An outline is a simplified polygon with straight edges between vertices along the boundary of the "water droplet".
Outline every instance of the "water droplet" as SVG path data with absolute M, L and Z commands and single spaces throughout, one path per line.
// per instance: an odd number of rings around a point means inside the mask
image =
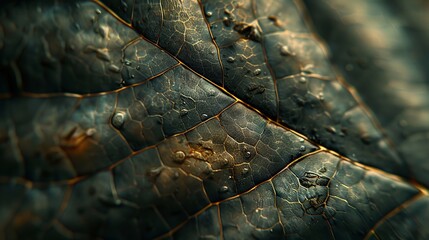
M 127 59 L 123 60 L 124 64 L 128 66 L 132 65 L 131 64 L 131 61 Z
M 222 160 L 222 165 L 225 166 L 229 164 L 228 158 L 227 160 L 226 158 Z
M 108 69 L 113 72 L 118 73 L 120 72 L 120 68 L 118 66 L 114 65 L 110 65 Z
M 304 152 L 306 149 L 305 145 L 301 145 L 299 150 L 302 152 Z
M 256 76 L 261 74 L 261 69 L 257 69 L 253 72 L 254 73 L 252 74 Z
M 230 180 L 234 178 L 230 175 L 229 177 L 228 175 L 228 179 L 230 179 Z
M 347 135 L 348 133 L 348 132 L 347 128 L 341 128 L 340 131 L 339 135 L 343 137 Z
M 136 70 L 140 70 L 140 66 L 136 66 Z
M 213 14 L 213 12 L 209 11 L 207 11 L 206 14 L 207 17 L 211 17 Z
M 179 163 L 183 163 L 186 157 L 186 154 L 182 151 L 176 151 L 174 155 L 174 162 Z
M 101 14 L 101 11 L 98 9 L 97 9 L 94 11 L 98 14 Z
M 175 171 L 173 175 L 173 179 L 178 179 L 180 175 L 178 171 Z
M 227 58 L 227 60 L 229 63 L 233 63 L 235 60 L 235 58 L 231 56 Z
M 186 109 L 181 109 L 180 112 L 180 116 L 183 116 L 187 115 L 189 111 Z
M 219 189 L 221 193 L 222 192 L 227 192 L 229 189 L 229 187 L 225 185 L 223 186 Z
M 227 27 L 231 26 L 231 22 L 232 23 L 230 19 L 227 17 L 223 17 L 223 22 L 226 27 Z
M 117 112 L 117 114 L 116 112 L 112 118 L 112 125 L 116 128 L 120 128 L 124 124 L 125 118 L 125 113 L 123 112 Z
M 212 89 L 211 88 L 208 92 L 208 95 L 211 96 L 215 96 L 216 95 L 216 91 Z
M 96 129 L 94 128 L 90 128 L 86 130 L 86 135 L 90 137 L 91 136 L 92 136 L 96 133 Z
M 135 78 L 135 76 L 133 73 L 131 76 L 130 74 L 130 78 L 133 78 L 131 79 Z
M 336 130 L 334 126 L 328 126 L 324 128 L 329 132 L 333 134 L 336 134 Z
M 250 158 L 251 156 L 251 152 L 249 151 L 245 151 L 244 156 L 246 158 Z
M 163 171 L 163 167 L 156 167 L 158 168 L 153 168 L 149 170 L 148 175 L 151 177 L 155 177 L 159 176 L 162 171 Z
M 285 46 L 281 46 L 280 49 L 280 54 L 284 56 L 288 56 L 292 54 L 291 53 L 288 46 L 284 45 Z
M 245 175 L 249 172 L 249 168 L 245 167 L 243 168 L 241 173 L 243 174 L 241 175 Z
M 201 119 L 204 120 L 208 118 L 208 115 L 204 113 L 202 114 L 201 115 Z
M 370 144 L 372 141 L 372 137 L 367 133 L 363 133 L 361 136 L 361 141 L 366 144 Z
M 100 49 L 96 49 L 98 50 L 94 50 L 96 51 L 96 55 L 98 59 L 108 62 L 110 61 L 110 57 L 109 53 Z
M 318 95 L 319 100 L 323 101 L 324 99 L 324 95 L 321 91 Z
M 302 83 L 306 83 L 307 79 L 304 77 L 300 77 L 299 82 Z
M 304 139 L 303 138 L 299 138 L 299 142 L 303 143 L 304 141 Z

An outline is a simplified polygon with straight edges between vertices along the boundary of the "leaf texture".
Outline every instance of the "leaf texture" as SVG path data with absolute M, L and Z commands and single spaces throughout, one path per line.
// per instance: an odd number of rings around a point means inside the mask
M 428 50 L 429 29 L 424 24 L 429 6 L 418 0 L 408 2 L 388 1 L 244 0 L 240 1 L 112 0 L 79 1 L 49 0 L 45 1 L 6 1 L 1 3 L 0 17 L 0 239 L 357 239 L 427 239 L 429 232 L 424 226 L 429 216 L 427 141 L 429 137 Z

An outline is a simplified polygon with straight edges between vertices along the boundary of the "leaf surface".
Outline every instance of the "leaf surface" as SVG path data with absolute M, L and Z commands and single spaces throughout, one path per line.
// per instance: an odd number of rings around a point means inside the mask
M 338 0 L 322 1 L 265 0 L 239 1 L 156 1 L 124 0 L 69 1 L 5 1 L 0 11 L 0 150 L 2 154 L 0 173 L 0 226 L 0 238 L 9 239 L 159 239 L 163 238 L 268 239 L 284 238 L 301 239 L 355 239 L 428 238 L 429 232 L 423 227 L 429 213 L 426 147 L 429 113 L 428 85 L 424 55 L 416 53 L 415 43 L 428 37 L 425 27 L 419 24 L 425 16 L 398 10 L 402 2 L 396 1 L 390 8 L 385 1 L 364 1 L 351 3 Z M 405 22 L 417 28 L 411 35 L 403 25 L 394 25 Z M 427 6 L 415 0 L 412 6 Z

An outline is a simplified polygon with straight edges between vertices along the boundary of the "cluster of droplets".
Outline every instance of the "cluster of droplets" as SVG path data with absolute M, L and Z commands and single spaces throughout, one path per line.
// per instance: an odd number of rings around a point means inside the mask
M 299 148 L 300 153 L 301 152 L 305 152 L 306 150 L 306 146 L 302 144 L 306 141 L 304 139 L 300 137 L 299 140 L 299 141 L 301 144 Z

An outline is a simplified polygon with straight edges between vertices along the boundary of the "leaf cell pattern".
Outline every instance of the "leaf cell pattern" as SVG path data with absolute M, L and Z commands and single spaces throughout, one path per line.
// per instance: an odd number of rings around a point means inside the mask
M 388 1 L 242 0 L 238 1 L 212 0 L 93 0 L 50 0 L 46 1 L 3 1 L 0 12 L 0 239 L 344 239 L 429 239 L 429 230 L 424 227 L 429 215 L 427 141 L 429 128 L 429 106 L 426 55 L 416 53 L 416 42 L 427 51 L 428 32 L 420 22 L 427 20 L 423 13 L 429 6 L 416 0 L 406 5 L 396 0 L 387 9 Z M 410 35 L 406 27 L 386 28 L 391 22 L 416 27 Z

